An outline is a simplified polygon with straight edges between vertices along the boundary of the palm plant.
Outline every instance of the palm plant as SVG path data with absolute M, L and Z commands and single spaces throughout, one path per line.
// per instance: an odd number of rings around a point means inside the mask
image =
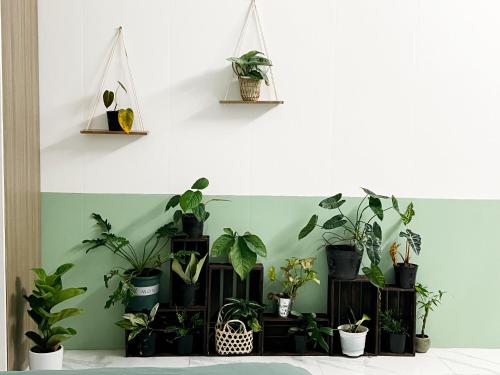
M 422 319 L 421 337 L 426 337 L 425 332 L 427 320 L 429 313 L 434 310 L 434 308 L 440 305 L 443 295 L 446 293 L 438 289 L 438 293 L 430 291 L 427 287 L 422 284 L 418 283 L 415 287 L 418 297 L 417 303 L 419 307 L 422 311 L 422 313 L 419 317 L 419 319 Z
M 263 80 L 269 86 L 269 80 L 266 71 L 263 67 L 267 67 L 272 66 L 272 62 L 267 58 L 265 57 L 263 53 L 258 51 L 253 50 L 244 54 L 239 57 L 231 57 L 226 59 L 232 63 L 232 68 L 236 76 L 248 78 L 256 80 Z

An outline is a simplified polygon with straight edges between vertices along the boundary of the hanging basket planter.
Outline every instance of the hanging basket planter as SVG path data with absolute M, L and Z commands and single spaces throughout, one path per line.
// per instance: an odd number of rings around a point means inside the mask
M 221 313 L 227 305 L 224 305 L 219 311 L 216 327 L 216 350 L 219 355 L 238 355 L 251 353 L 253 349 L 253 330 L 248 330 L 243 322 L 239 320 L 230 320 L 226 322 L 223 321 Z

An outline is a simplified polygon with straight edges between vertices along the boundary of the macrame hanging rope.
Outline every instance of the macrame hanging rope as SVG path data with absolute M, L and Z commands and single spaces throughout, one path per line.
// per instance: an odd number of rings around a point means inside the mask
M 139 122 L 139 126 L 142 131 L 144 131 L 143 121 L 135 88 L 135 86 L 128 58 L 128 54 L 126 49 L 125 42 L 123 35 L 123 28 L 121 25 L 118 29 L 115 39 L 112 46 L 111 50 L 105 69 L 102 80 L 99 87 L 95 100 L 93 104 L 91 114 L 89 119 L 87 123 L 86 130 L 90 130 L 92 123 L 92 121 L 95 115 L 99 101 L 101 97 L 106 79 L 114 56 L 116 51 L 116 48 L 120 42 L 122 46 L 125 56 L 125 60 L 127 69 L 129 74 L 133 98 L 136 104 L 137 108 L 137 115 Z
M 258 35 L 259 33 L 259 40 L 262 46 L 265 55 L 269 58 L 269 54 L 266 41 L 264 35 L 260 18 L 256 2 L 256 0 L 252 0 L 248 11 L 234 51 L 233 56 L 238 56 L 240 55 L 242 43 L 245 37 L 248 27 L 249 21 L 253 13 L 254 14 Z M 273 89 L 275 100 L 278 100 L 277 90 L 273 73 L 272 68 L 273 67 L 269 67 L 269 73 Z M 224 100 L 227 100 L 230 92 L 231 87 L 231 83 L 234 77 L 234 72 L 230 79 L 225 95 Z

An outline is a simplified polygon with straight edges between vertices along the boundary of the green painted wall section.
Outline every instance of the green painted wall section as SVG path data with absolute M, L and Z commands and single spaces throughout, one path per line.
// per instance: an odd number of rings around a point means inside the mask
M 423 236 L 422 256 L 413 260 L 420 265 L 418 279 L 433 288 L 447 291 L 443 304 L 430 318 L 428 331 L 435 347 L 499 347 L 497 323 L 485 324 L 483 329 L 471 328 L 477 322 L 490 322 L 500 308 L 500 299 L 496 297 L 500 276 L 496 266 L 500 263 L 500 255 L 492 236 L 498 229 L 500 201 L 415 199 L 416 216 L 412 228 Z M 73 349 L 106 349 L 123 347 L 123 333 L 114 323 L 123 311 L 120 305 L 105 311 L 104 306 L 108 293 L 103 284 L 103 276 L 112 266 L 119 265 L 116 258 L 103 249 L 86 255 L 80 245 L 81 241 L 94 235 L 95 228 L 89 216 L 95 211 L 110 219 L 116 232 L 139 244 L 159 226 L 171 219 L 163 210 L 168 196 L 155 195 L 42 193 L 42 249 L 43 265 L 51 271 L 64 262 L 72 262 L 77 265 L 65 278 L 66 286 L 88 286 L 88 293 L 74 302 L 85 311 L 84 315 L 67 320 L 67 324 L 77 329 L 79 334 L 66 343 L 66 347 Z M 262 237 L 268 248 L 268 258 L 261 260 L 265 266 L 278 265 L 287 257 L 315 255 L 318 259 L 317 268 L 324 283 L 304 287 L 300 292 L 296 308 L 302 311 L 326 312 L 327 269 L 325 252 L 316 250 L 321 244 L 320 232 L 316 231 L 309 237 L 299 242 L 296 235 L 312 213 L 321 212 L 324 220 L 329 212 L 316 206 L 321 198 L 310 197 L 230 196 L 231 202 L 210 205 L 211 216 L 206 225 L 206 232 L 213 240 L 228 226 L 242 232 L 248 230 Z M 384 250 L 399 231 L 396 216 L 391 211 L 384 222 Z M 390 260 L 387 253 L 382 265 L 388 279 L 393 278 Z M 348 199 L 344 212 L 352 211 L 357 199 Z M 164 276 L 162 298 L 166 301 L 168 285 Z M 401 205 L 408 202 L 402 199 Z

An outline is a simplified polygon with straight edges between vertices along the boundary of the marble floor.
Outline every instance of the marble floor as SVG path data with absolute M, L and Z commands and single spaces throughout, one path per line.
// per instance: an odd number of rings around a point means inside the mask
M 342 357 L 248 357 L 162 357 L 140 358 L 125 358 L 122 351 L 106 350 L 71 350 L 65 352 L 64 366 L 68 369 L 80 369 L 94 367 L 185 367 L 202 366 L 226 363 L 251 362 L 263 362 L 286 363 L 306 369 L 313 375 L 386 375 L 390 374 L 419 375 L 447 375 L 458 374 L 462 375 L 489 374 L 500 374 L 500 349 L 432 349 L 426 354 L 418 354 L 414 357 L 363 357 L 354 359 Z

